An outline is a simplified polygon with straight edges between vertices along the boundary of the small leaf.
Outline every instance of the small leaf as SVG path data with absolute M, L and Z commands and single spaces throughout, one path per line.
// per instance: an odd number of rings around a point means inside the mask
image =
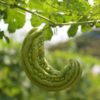
M 69 28 L 68 33 L 69 38 L 70 37 L 72 37 L 76 34 L 78 27 L 78 25 L 73 25 Z
M 45 3 L 40 0 L 29 0 L 28 5 L 28 7 L 31 9 L 35 9 L 33 8 L 38 9 L 42 9 L 44 7 L 40 5 L 44 5 L 42 4 Z
M 4 35 L 4 31 L 0 31 L 0 39 L 2 39 Z
M 96 28 L 100 28 L 100 23 L 96 23 Z
M 25 22 L 25 15 L 24 14 L 19 12 L 20 11 L 16 11 L 15 9 L 9 9 L 7 12 L 7 16 L 4 20 L 6 24 L 7 22 L 8 26 L 8 31 L 11 33 L 15 32 L 16 29 L 22 28 Z
M 82 25 L 82 32 L 87 32 L 91 30 L 91 26 L 88 24 L 86 25 Z
M 63 13 L 52 13 L 49 17 L 52 21 L 56 22 L 61 23 L 65 22 L 65 17 Z
M 16 11 L 15 21 L 17 29 L 22 28 L 24 26 L 25 22 L 25 15 L 22 13 Z
M 43 31 L 44 36 L 44 40 L 50 40 L 52 36 L 52 32 L 53 33 L 51 29 L 51 27 L 49 27 Z
M 8 25 L 8 31 L 11 33 L 15 32 L 16 28 L 16 26 L 14 22 L 10 22 Z
M 44 22 L 45 22 L 43 19 L 38 17 L 39 16 L 32 15 L 31 22 L 32 26 L 35 26 L 33 27 L 38 26 Z

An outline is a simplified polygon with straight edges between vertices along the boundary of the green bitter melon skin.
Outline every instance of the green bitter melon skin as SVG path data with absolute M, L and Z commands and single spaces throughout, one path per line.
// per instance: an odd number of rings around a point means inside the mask
M 66 88 L 70 88 L 73 84 L 77 82 L 78 79 L 80 79 L 82 72 L 81 68 L 81 64 L 78 60 L 74 59 L 72 59 L 68 60 L 66 65 L 63 70 L 59 71 L 50 66 L 48 62 L 46 61 L 44 53 L 44 44 L 43 33 L 43 29 L 39 29 L 38 27 L 34 28 L 28 33 L 28 34 L 24 40 L 23 45 L 22 43 L 21 54 L 21 64 L 23 67 L 27 75 L 32 82 L 38 86 L 41 87 L 46 90 L 53 91 L 62 90 Z

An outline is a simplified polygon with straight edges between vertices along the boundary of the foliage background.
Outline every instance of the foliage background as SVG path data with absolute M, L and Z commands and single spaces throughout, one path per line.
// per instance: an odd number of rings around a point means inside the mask
M 97 58 L 90 55 L 86 55 L 79 53 L 72 52 L 73 48 L 69 50 L 66 51 L 65 49 L 63 50 L 62 51 L 57 49 L 52 51 L 48 51 L 46 52 L 46 56 L 49 61 L 51 64 L 52 65 L 59 70 L 66 64 L 66 60 L 70 58 L 73 58 L 80 57 L 80 59 L 83 63 L 84 64 L 83 69 L 83 75 L 80 81 L 77 82 L 72 88 L 68 90 L 66 89 L 63 91 L 53 92 L 49 92 L 39 88 L 30 82 L 30 81 L 27 77 L 22 68 L 19 64 L 19 54 L 21 45 L 18 43 L 13 42 L 15 41 L 10 41 L 10 43 L 8 45 L 6 42 L 0 41 L 0 100 L 74 100 L 99 100 L 100 98 L 100 77 L 100 73 L 94 73 L 93 70 L 93 65 L 100 65 L 100 61 L 99 63 L 100 58 Z
M 48 92 L 37 87 L 33 84 L 30 81 L 27 77 L 19 63 L 20 59 L 19 57 L 20 53 L 21 44 L 17 43 L 9 38 L 4 30 L 0 29 L 0 39 L 1 37 L 0 44 L 0 100 L 100 100 L 100 71 L 98 74 L 93 72 L 93 66 L 96 65 L 100 65 L 100 58 L 88 54 L 86 55 L 80 51 L 81 52 L 76 52 L 78 48 L 76 49 L 76 41 L 70 42 L 66 45 L 70 45 L 70 49 L 68 50 L 64 48 L 64 50 L 60 50 L 56 49 L 52 51 L 46 51 L 46 56 L 50 63 L 55 67 L 59 69 L 63 68 L 65 64 L 67 59 L 79 57 L 83 63 L 83 75 L 80 81 L 75 84 L 77 85 L 74 86 L 69 90 L 60 91 L 56 92 Z M 95 26 L 95 27 L 100 28 L 100 0 L 94 0 L 94 4 L 92 7 L 88 2 L 88 0 L 63 0 L 63 3 L 58 0 L 0 0 L 0 20 L 3 20 L 8 26 L 6 32 L 7 30 L 10 34 L 23 27 L 25 23 L 26 11 L 31 13 L 32 15 L 31 20 L 30 20 L 32 25 L 34 26 L 38 26 L 42 23 L 46 23 L 46 29 L 44 33 L 49 33 L 44 35 L 46 40 L 51 38 L 52 34 L 51 27 L 53 27 L 53 28 L 57 26 L 61 27 L 64 25 L 71 25 L 68 31 L 68 32 L 69 37 L 73 37 L 76 34 L 79 24 L 82 28 L 82 32 L 85 32 L 91 30 L 91 28 Z M 8 42 L 3 41 L 4 39 Z M 72 22 L 74 23 L 69 23 Z M 95 40 L 90 40 L 93 41 Z

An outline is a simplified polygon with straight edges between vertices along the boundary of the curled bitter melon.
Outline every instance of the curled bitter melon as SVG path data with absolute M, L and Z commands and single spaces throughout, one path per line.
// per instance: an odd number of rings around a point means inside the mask
M 50 91 L 55 91 L 60 90 L 71 87 L 81 76 L 82 72 L 81 67 L 81 63 L 76 59 L 71 59 L 67 61 L 67 65 L 60 71 L 59 71 L 56 69 L 50 66 L 48 62 L 46 61 L 44 53 L 44 46 L 43 42 L 44 44 L 43 33 L 43 29 L 38 27 L 36 27 L 32 29 L 28 34 L 24 40 L 23 45 L 22 43 L 21 54 L 21 64 L 23 67 L 27 75 L 32 82 L 38 86 Z

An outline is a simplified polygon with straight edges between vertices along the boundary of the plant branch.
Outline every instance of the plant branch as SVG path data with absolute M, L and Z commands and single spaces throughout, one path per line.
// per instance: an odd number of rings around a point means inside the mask
M 13 5 L 11 5 L 5 2 L 1 1 L 0 2 L 1 4 L 9 6 L 14 8 L 18 8 L 25 11 L 35 15 L 41 18 L 46 20 L 52 24 L 57 24 L 48 18 L 44 16 L 43 16 L 40 14 L 36 12 L 34 12 L 30 10 L 27 9 L 15 4 Z
M 56 24 L 59 26 L 68 25 L 78 25 L 87 24 L 96 23 L 100 23 L 100 20 L 91 20 L 87 21 L 75 22 L 64 23 L 60 23 Z
M 15 8 L 18 8 L 25 11 L 35 15 L 41 18 L 46 20 L 52 24 L 57 24 L 48 18 L 44 16 L 43 16 L 40 14 L 36 12 L 34 12 L 25 8 L 21 7 L 22 6 L 15 5 Z
M 96 20 L 84 21 L 75 22 L 63 23 L 59 23 L 55 22 L 44 16 L 36 12 L 34 12 L 25 8 L 24 8 L 19 5 L 14 4 L 14 5 L 7 4 L 6 2 L 0 1 L 0 3 L 4 5 L 5 7 L 5 5 L 11 7 L 20 9 L 35 15 L 51 23 L 52 25 L 57 26 L 69 25 L 73 25 L 77 24 L 75 25 L 87 24 L 96 23 L 100 23 L 100 20 Z

